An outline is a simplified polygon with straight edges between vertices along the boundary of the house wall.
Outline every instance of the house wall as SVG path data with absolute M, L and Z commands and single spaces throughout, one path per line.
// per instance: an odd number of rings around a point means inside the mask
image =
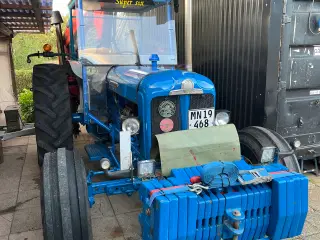
M 17 101 L 14 92 L 15 94 L 15 88 L 13 72 L 13 65 L 11 59 L 11 53 L 12 55 L 11 48 L 11 41 L 8 39 L 1 39 L 0 37 L 0 126 L 5 126 L 5 120 L 4 111 L 7 106 L 16 104 Z

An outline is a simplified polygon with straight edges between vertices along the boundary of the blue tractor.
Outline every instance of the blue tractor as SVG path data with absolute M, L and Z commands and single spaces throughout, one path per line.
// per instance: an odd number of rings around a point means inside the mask
M 139 219 L 143 239 L 282 239 L 300 235 L 304 224 L 308 209 L 308 181 L 299 171 L 296 158 L 289 144 L 277 133 L 261 127 L 249 127 L 238 132 L 230 122 L 229 111 L 215 109 L 216 90 L 212 81 L 206 77 L 193 72 L 174 69 L 177 64 L 174 12 L 178 12 L 179 3 L 175 0 L 74 0 L 69 3 L 70 19 L 65 38 L 61 33 L 61 17 L 58 12 L 54 12 L 52 22 L 56 27 L 58 40 L 58 53 L 51 52 L 50 46 L 46 45 L 43 53 L 29 54 L 28 63 L 32 56 L 59 57 L 60 64 L 44 64 L 34 66 L 33 83 L 35 114 L 35 126 L 42 186 L 41 191 L 44 240 L 81 240 L 92 239 L 90 211 L 98 194 L 131 194 L 138 191 L 143 206 Z M 85 146 L 89 161 L 95 163 L 91 169 L 86 168 L 79 153 L 74 148 L 73 139 L 79 135 L 80 123 L 95 138 L 95 142 Z

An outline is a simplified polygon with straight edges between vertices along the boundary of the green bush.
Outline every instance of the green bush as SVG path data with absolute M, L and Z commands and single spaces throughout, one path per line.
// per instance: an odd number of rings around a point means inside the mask
M 28 89 L 23 89 L 21 93 L 18 95 L 18 99 L 22 116 L 21 116 L 23 121 L 29 123 L 33 123 L 34 121 L 34 113 L 33 96 L 33 92 Z
M 32 86 L 32 70 L 29 70 L 23 69 L 21 70 L 16 70 L 15 72 L 15 76 L 17 89 L 17 93 L 20 94 L 23 90 L 24 89 L 30 89 Z

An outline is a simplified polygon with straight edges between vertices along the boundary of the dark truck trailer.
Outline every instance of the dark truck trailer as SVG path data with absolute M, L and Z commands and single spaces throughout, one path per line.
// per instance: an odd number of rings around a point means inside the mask
M 179 64 L 192 64 L 192 70 L 213 79 L 217 92 L 217 108 L 231 110 L 232 118 L 238 129 L 253 125 L 266 127 L 280 133 L 293 147 L 299 159 L 313 159 L 320 156 L 320 35 L 319 31 L 320 11 L 320 1 L 268 0 L 188 0 L 186 1 L 180 0 L 180 10 L 176 18 L 179 52 Z M 187 31 L 186 19 L 192 23 L 192 31 Z

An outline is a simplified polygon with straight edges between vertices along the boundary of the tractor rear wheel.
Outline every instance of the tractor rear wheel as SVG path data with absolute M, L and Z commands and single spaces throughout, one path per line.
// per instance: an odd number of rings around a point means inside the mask
M 34 102 L 35 122 L 36 138 L 38 153 L 38 160 L 39 166 L 42 166 L 45 153 L 54 151 L 59 148 L 66 148 L 69 150 L 73 150 L 73 133 L 72 116 L 67 76 L 68 68 L 67 66 L 52 64 L 42 64 L 40 65 L 35 65 L 33 69 L 33 96 Z
M 69 151 L 60 147 L 56 152 L 45 154 L 43 166 L 41 173 L 41 180 L 42 184 L 41 189 L 41 204 L 42 210 L 43 232 L 45 240 L 92 240 L 91 219 L 89 212 L 89 207 L 86 180 L 86 173 L 84 164 L 78 152 L 74 151 Z
M 281 152 L 288 152 L 292 151 L 292 149 L 288 142 L 279 134 L 277 132 L 261 127 L 253 126 L 245 128 L 239 132 L 239 136 L 241 148 L 241 152 L 244 157 L 253 164 L 261 164 L 261 158 L 264 147 L 275 147 Z M 292 155 L 281 158 L 279 160 L 280 163 L 285 166 L 291 171 L 300 172 L 300 167 L 296 155 L 292 153 Z

